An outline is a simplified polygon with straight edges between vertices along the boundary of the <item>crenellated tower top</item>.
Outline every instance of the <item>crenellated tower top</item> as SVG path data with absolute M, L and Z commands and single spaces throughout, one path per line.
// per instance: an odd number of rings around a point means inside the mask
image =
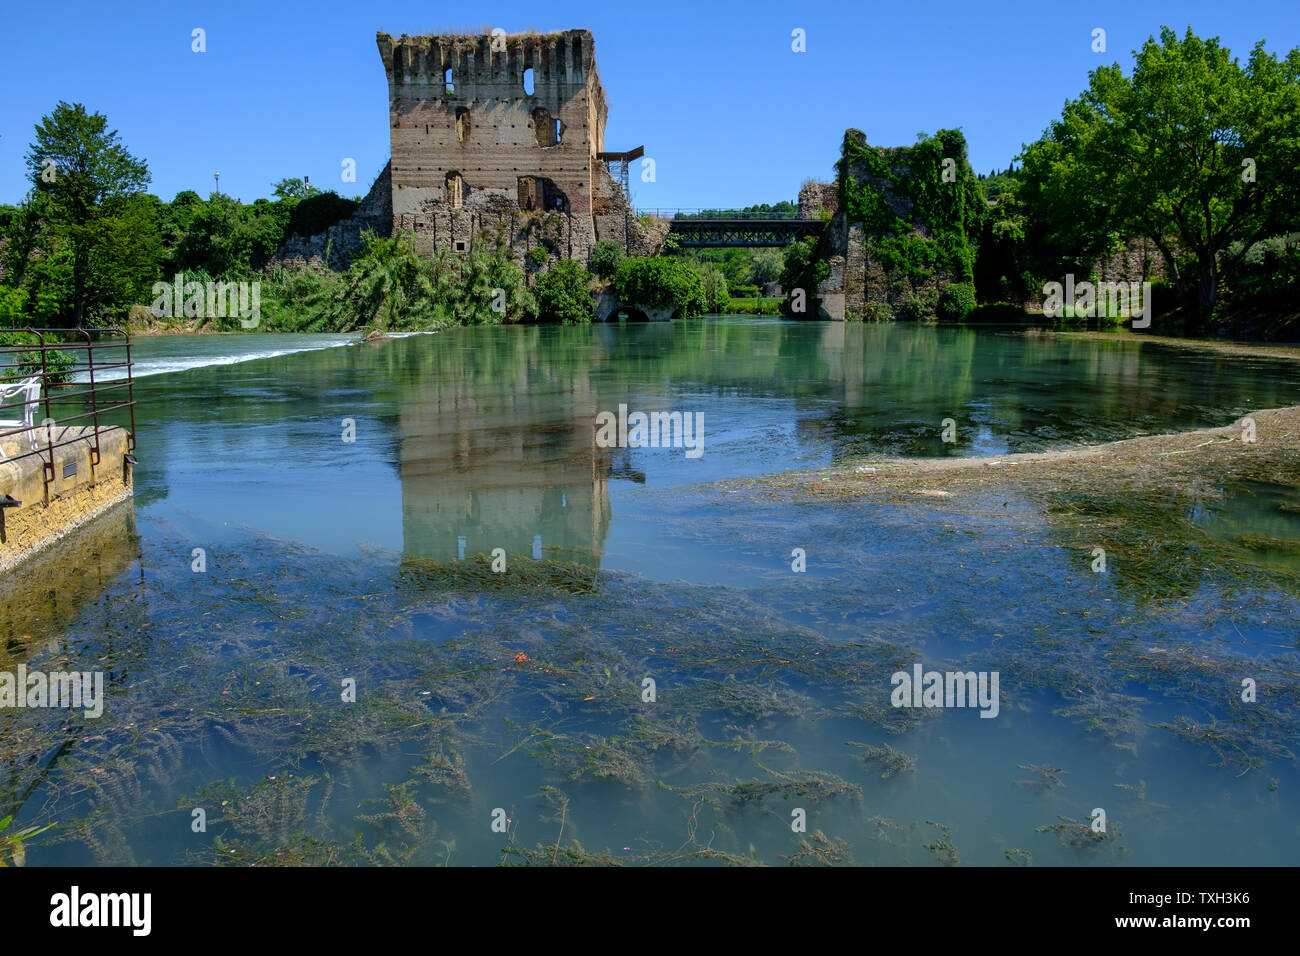
M 566 98 L 577 87 L 587 86 L 589 79 L 600 85 L 595 73 L 593 36 L 589 30 L 571 30 L 553 33 L 404 35 L 396 39 L 380 31 L 376 39 L 389 81 L 391 97 L 397 98 L 404 94 L 421 94 L 432 89 L 438 95 L 449 86 L 458 97 L 500 96 L 505 89 L 518 96 L 542 94 L 543 89 Z M 534 93 L 525 94 L 525 72 L 533 70 Z

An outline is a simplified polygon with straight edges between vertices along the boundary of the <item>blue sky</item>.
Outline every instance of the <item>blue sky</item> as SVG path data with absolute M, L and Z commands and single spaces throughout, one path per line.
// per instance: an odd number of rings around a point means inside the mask
M 632 182 L 637 207 L 736 206 L 794 198 L 805 178 L 829 179 L 844 129 L 855 126 L 877 145 L 910 145 L 918 132 L 961 126 L 977 172 L 1001 168 L 1084 88 L 1088 71 L 1104 63 L 1131 64 L 1131 52 L 1163 25 L 1218 37 L 1243 61 L 1259 39 L 1280 56 L 1300 43 L 1300 3 L 1295 0 L 1134 0 L 949 2 L 945 0 L 830 2 L 489 2 L 462 14 L 424 2 L 210 2 L 112 3 L 78 0 L 53 6 L 5 0 L 0 19 L 0 202 L 17 203 L 27 190 L 23 161 L 36 123 L 62 99 L 105 114 L 131 152 L 149 162 L 153 191 L 168 200 L 184 188 L 207 195 L 219 170 L 221 190 L 250 203 L 283 177 L 310 175 L 313 185 L 362 194 L 388 159 L 387 86 L 373 36 L 379 28 L 395 35 L 500 27 L 506 30 L 588 28 L 595 34 L 597 61 L 610 105 L 605 147 L 616 150 L 643 145 L 656 162 L 656 183 Z M 207 53 L 191 52 L 191 30 L 206 30 Z M 341 182 L 341 162 L 356 159 L 357 183 Z M 1092 52 L 1092 30 L 1106 29 L 1107 53 Z M 791 33 L 805 30 L 807 53 L 793 53 Z

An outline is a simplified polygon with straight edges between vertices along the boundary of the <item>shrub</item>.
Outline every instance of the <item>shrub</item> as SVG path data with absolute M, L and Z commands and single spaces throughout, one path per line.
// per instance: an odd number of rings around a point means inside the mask
M 537 246 L 529 251 L 528 257 L 533 264 L 539 268 L 543 267 L 549 259 L 549 250 L 544 246 Z
M 591 323 L 593 316 L 593 301 L 590 285 L 591 276 L 581 265 L 571 260 L 563 260 L 550 270 L 538 277 L 535 291 L 538 307 L 538 318 L 544 321 L 557 321 L 567 325 L 574 324 Z
M 316 193 L 296 204 L 290 214 L 287 232 L 307 237 L 319 234 L 354 213 L 360 204 L 354 200 L 344 198 L 332 192 Z
M 76 358 L 68 352 L 47 349 L 45 353 L 45 383 L 51 385 L 65 383 L 70 379 L 76 364 Z M 28 378 L 42 373 L 41 351 L 35 350 L 29 352 L 7 353 L 6 357 L 12 362 L 11 373 L 16 373 L 17 377 Z M 35 345 L 30 334 L 17 332 L 15 333 L 0 333 L 0 347 L 7 348 Z M 12 375 L 6 375 L 7 380 Z
M 614 274 L 614 290 L 625 304 L 642 306 L 671 308 L 673 316 L 688 317 L 702 314 L 706 307 L 706 296 L 700 276 L 686 262 L 666 257 L 625 258 Z
M 894 317 L 892 309 L 885 303 L 879 302 L 873 302 L 867 304 L 864 309 L 861 317 L 863 321 L 876 322 L 887 322 L 892 321 Z
M 826 259 L 818 254 L 819 241 L 817 237 L 810 236 L 793 243 L 786 248 L 784 266 L 780 278 L 780 284 L 787 293 L 796 288 L 803 288 L 810 296 L 818 284 L 829 276 L 829 264 Z
M 326 268 L 307 265 L 296 267 L 277 264 L 263 283 L 262 294 L 262 328 L 269 332 L 298 332 L 307 331 L 317 327 L 323 314 L 329 311 L 342 290 L 347 274 L 334 272 Z
M 366 233 L 364 249 L 344 275 L 335 292 L 330 281 L 304 275 L 299 290 L 309 305 L 313 300 L 321 302 L 304 330 L 349 332 L 372 328 L 407 331 L 441 328 L 453 325 L 486 324 L 515 321 L 536 314 L 536 300 L 526 286 L 524 275 L 503 250 L 475 250 L 464 256 L 439 250 L 427 258 L 417 253 L 410 235 L 387 237 Z M 295 292 L 291 283 L 282 284 L 286 291 Z
M 721 269 L 710 263 L 706 263 L 699 266 L 698 271 L 705 294 L 705 308 L 710 313 L 724 313 L 729 309 L 730 301 L 726 279 Z
M 616 271 L 620 263 L 625 257 L 624 251 L 620 244 L 611 240 L 601 240 L 592 246 L 589 257 L 589 270 L 603 279 L 609 279 Z
M 0 325 L 24 325 L 28 324 L 24 314 L 24 309 L 28 297 L 25 289 L 0 286 Z
M 975 291 L 972 283 L 953 283 L 946 286 L 940 291 L 937 302 L 937 315 L 941 320 L 957 322 L 963 320 L 976 306 Z
M 934 290 L 928 289 L 919 294 L 912 294 L 907 296 L 899 308 L 899 312 L 903 318 L 914 321 L 923 321 L 934 317 L 937 306 L 938 296 Z

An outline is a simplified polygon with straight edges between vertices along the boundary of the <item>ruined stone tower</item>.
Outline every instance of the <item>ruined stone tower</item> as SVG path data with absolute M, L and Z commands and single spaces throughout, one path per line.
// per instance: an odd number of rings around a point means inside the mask
M 645 243 L 621 187 L 607 170 L 603 139 L 608 107 L 596 67 L 592 34 L 584 29 L 545 34 L 405 36 L 376 35 L 387 76 L 390 108 L 392 222 L 394 231 L 414 231 L 418 248 L 466 251 L 475 238 L 494 237 L 506 242 L 522 265 L 527 253 L 541 245 L 551 255 L 585 261 L 594 241 L 611 238 L 631 248 Z

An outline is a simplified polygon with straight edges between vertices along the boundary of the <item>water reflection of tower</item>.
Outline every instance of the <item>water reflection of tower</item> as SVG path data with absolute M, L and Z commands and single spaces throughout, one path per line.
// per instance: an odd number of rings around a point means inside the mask
M 509 556 L 526 555 L 599 567 L 610 516 L 607 485 L 612 463 L 609 451 L 595 447 L 596 396 L 575 382 L 507 383 L 495 390 L 442 380 L 423 384 L 405 397 L 400 410 L 400 473 L 402 485 L 404 551 L 408 555 L 448 562 L 503 548 Z

